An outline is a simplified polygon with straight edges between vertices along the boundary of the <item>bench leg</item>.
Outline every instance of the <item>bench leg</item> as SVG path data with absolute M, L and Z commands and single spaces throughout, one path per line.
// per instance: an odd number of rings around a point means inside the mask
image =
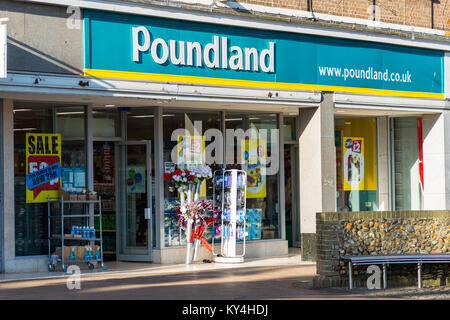
M 418 288 L 422 288 L 422 264 L 420 263 L 419 262 L 417 267 L 418 271 Z
M 383 264 L 383 288 L 386 289 L 387 287 L 387 277 L 386 266 L 387 265 Z
M 351 261 L 348 262 L 349 272 L 349 289 L 352 289 L 353 287 L 352 269 L 352 265 Z

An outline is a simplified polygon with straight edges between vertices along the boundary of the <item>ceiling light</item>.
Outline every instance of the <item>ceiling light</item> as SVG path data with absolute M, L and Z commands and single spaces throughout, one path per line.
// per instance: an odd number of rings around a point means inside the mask
M 56 115 L 71 115 L 80 114 L 84 114 L 84 111 L 77 111 L 75 112 L 57 112 Z
M 12 129 L 15 131 L 30 131 L 37 130 L 37 128 L 20 128 L 16 129 Z

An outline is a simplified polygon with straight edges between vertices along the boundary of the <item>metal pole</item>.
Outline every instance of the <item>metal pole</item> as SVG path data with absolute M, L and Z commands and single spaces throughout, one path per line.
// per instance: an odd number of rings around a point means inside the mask
M 350 261 L 348 262 L 349 270 L 349 289 L 352 289 L 353 287 L 352 269 L 352 262 Z
M 191 252 L 192 244 L 190 241 L 190 239 L 192 231 L 192 219 L 188 219 L 187 227 L 186 232 L 187 245 L 186 250 L 186 255 L 185 264 L 190 264 L 191 256 Z
M 383 264 L 383 288 L 386 289 L 387 287 L 387 277 L 386 266 L 387 265 Z
M 422 288 L 422 264 L 420 263 L 418 263 L 418 288 Z

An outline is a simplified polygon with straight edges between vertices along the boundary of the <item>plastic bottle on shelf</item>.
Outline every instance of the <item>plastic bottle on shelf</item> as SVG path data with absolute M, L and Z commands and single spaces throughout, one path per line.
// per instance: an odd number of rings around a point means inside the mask
M 74 247 L 72 247 L 70 255 L 70 261 L 74 261 L 75 259 L 75 254 Z
M 96 260 L 101 260 L 101 254 L 100 247 L 98 247 L 96 251 Z

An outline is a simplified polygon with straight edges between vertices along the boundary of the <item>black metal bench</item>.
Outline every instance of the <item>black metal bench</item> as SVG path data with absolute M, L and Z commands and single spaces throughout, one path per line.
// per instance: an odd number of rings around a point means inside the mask
M 383 287 L 387 288 L 386 266 L 390 264 L 417 264 L 418 276 L 418 287 L 422 289 L 422 264 L 427 263 L 450 263 L 450 254 L 433 255 L 429 254 L 424 254 L 420 255 L 378 255 L 356 256 L 347 255 L 341 256 L 341 259 L 348 260 L 349 276 L 349 288 L 353 289 L 353 280 L 352 267 L 360 265 L 383 265 Z

